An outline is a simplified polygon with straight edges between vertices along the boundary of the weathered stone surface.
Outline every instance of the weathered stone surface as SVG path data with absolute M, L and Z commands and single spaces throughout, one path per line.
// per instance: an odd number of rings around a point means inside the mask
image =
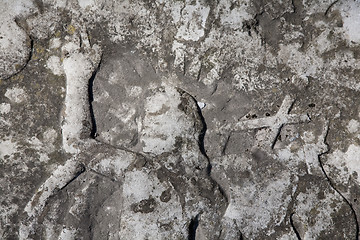
M 360 5 L 359 1 L 257 1 L 253 0 L 185 1 L 33 0 L 31 1 L 1 1 L 0 52 L 0 239 L 359 239 L 359 195 L 360 109 L 357 103 L 359 97 Z

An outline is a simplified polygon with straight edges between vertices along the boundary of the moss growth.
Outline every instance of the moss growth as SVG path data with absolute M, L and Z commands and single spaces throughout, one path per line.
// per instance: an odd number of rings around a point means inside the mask
M 68 25 L 67 30 L 68 33 L 72 35 L 75 33 L 76 29 L 73 25 Z

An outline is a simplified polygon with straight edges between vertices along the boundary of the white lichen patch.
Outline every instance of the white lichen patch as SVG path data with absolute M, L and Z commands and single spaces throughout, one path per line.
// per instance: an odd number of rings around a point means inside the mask
M 205 33 L 205 25 L 210 11 L 210 7 L 204 6 L 201 2 L 197 0 L 194 5 L 190 4 L 186 4 L 184 8 L 182 9 L 181 13 L 180 22 L 181 24 L 175 37 L 180 40 L 191 41 L 196 41 L 200 39 Z
M 91 168 L 97 172 L 100 172 L 104 174 L 113 175 L 118 178 L 121 179 L 126 170 L 129 166 L 129 165 L 135 161 L 135 155 L 132 154 L 128 152 L 118 150 L 115 156 L 113 156 L 108 158 L 104 158 L 98 163 L 94 164 Z
M 246 0 L 241 2 L 240 6 L 236 8 L 231 8 L 232 3 L 229 1 L 225 1 L 219 2 L 220 7 L 218 7 L 222 14 L 217 13 L 220 15 L 220 20 L 222 25 L 232 27 L 230 28 L 236 29 L 240 28 L 243 24 L 244 21 L 252 18 L 247 9 L 250 2 L 249 0 Z
M 138 97 L 142 94 L 143 90 L 142 87 L 138 86 L 132 86 L 129 90 L 127 89 L 129 96 L 134 97 Z
M 359 131 L 360 124 L 359 121 L 355 120 L 356 119 L 351 119 L 348 124 L 347 126 L 347 130 L 351 133 L 355 133 Z
M 175 55 L 174 66 L 177 67 L 178 67 L 183 70 L 184 59 L 185 55 L 185 50 L 186 46 L 182 43 L 179 42 L 175 40 L 173 43 L 172 47 L 172 51 L 173 51 Z
M 78 0 L 78 3 L 80 7 L 84 9 L 88 8 L 88 9 L 95 6 L 96 1 L 92 0 Z
M 52 38 L 49 43 L 49 49 L 57 49 L 61 47 L 62 42 L 60 38 Z
M 337 177 L 337 181 L 342 183 L 343 184 L 348 184 L 350 176 L 352 176 L 355 172 L 357 177 L 358 175 L 359 176 L 360 176 L 360 166 L 359 162 L 360 150 L 360 146 L 359 146 L 355 144 L 351 144 L 348 148 L 346 152 L 343 152 L 339 150 L 334 151 L 333 153 L 329 154 L 328 160 L 326 161 L 326 165 L 324 166 L 326 169 L 328 171 L 334 168 L 338 170 Z M 358 177 L 356 179 L 360 184 L 360 180 L 359 177 Z
M 345 37 L 351 42 L 358 44 L 360 43 L 360 34 L 359 30 L 360 18 L 360 2 L 358 1 L 344 1 L 340 9 L 343 20 L 343 24 L 345 32 Z
M 64 73 L 61 61 L 59 57 L 57 56 L 50 56 L 47 61 L 46 63 L 46 67 L 51 70 L 54 75 L 60 75 L 64 74 Z
M 296 199 L 295 208 L 294 210 L 295 214 L 295 221 L 301 226 L 298 230 L 301 234 L 303 239 L 316 239 L 320 237 L 322 232 L 333 227 L 334 223 L 331 217 L 330 218 L 331 214 L 338 211 L 342 205 L 342 200 L 339 194 L 335 194 L 331 191 L 325 191 L 315 186 L 309 186 L 306 192 L 300 192 Z M 321 191 L 324 195 L 322 199 L 319 199 L 318 194 Z
M 72 229 L 64 228 L 61 232 L 59 238 L 59 240 L 72 240 L 76 239 L 76 233 L 77 233 L 76 229 Z
M 166 239 L 170 234 L 177 239 L 183 239 L 187 234 L 186 216 L 183 215 L 181 204 L 174 190 L 169 191 L 171 198 L 165 201 L 161 201 L 160 199 L 163 192 L 172 188 L 170 184 L 165 182 L 160 182 L 154 174 L 142 171 L 133 171 L 126 174 L 123 190 L 124 202 L 124 209 L 121 218 L 122 227 L 120 230 L 120 236 L 126 236 L 130 239 Z M 148 201 L 150 209 L 146 209 L 144 213 L 141 209 L 134 208 L 134 204 L 140 204 L 145 201 Z M 164 224 L 169 224 L 168 230 L 160 228 L 159 226 Z
M 5 155 L 6 156 L 10 156 L 16 152 L 17 150 L 17 143 L 12 141 L 11 137 L 6 139 L 4 139 L 0 140 L 0 160 L 4 160 Z
M 6 90 L 5 96 L 6 97 L 11 101 L 17 103 L 21 103 L 27 100 L 28 97 L 24 89 L 22 88 L 14 87 Z
M 53 144 L 55 141 L 58 135 L 58 133 L 52 128 L 47 129 L 44 133 L 43 136 L 45 142 Z
M 173 86 L 166 85 L 155 94 L 147 99 L 145 106 L 145 116 L 143 122 L 143 128 L 141 136 L 141 140 L 144 144 L 143 151 L 158 154 L 171 151 L 173 149 L 176 142 L 176 138 L 187 134 L 192 127 L 192 123 L 187 121 L 183 112 L 178 107 L 181 102 L 179 93 Z
M 267 184 L 254 185 L 249 182 L 242 186 L 231 186 L 231 201 L 224 216 L 236 220 L 244 233 L 255 236 L 259 232 L 270 227 L 270 229 L 273 228 L 269 225 L 276 225 L 281 223 L 286 214 L 287 206 L 291 200 L 291 196 L 282 196 L 290 187 L 290 180 L 289 173 L 284 172 L 283 176 L 278 176 L 277 180 L 271 181 Z
M 9 113 L 11 109 L 11 105 L 8 103 L 4 103 L 0 104 L 0 114 L 7 114 Z
M 255 239 L 258 234 L 267 230 L 266 229 L 272 230 L 276 225 L 280 225 L 283 221 L 285 217 L 288 205 L 291 201 L 291 195 L 285 193 L 291 191 L 292 186 L 291 177 L 291 172 L 285 169 L 275 175 L 271 181 L 266 180 L 256 176 L 257 167 L 254 166 L 254 160 L 246 156 L 226 155 L 216 162 L 219 164 L 213 166 L 215 174 L 220 174 L 216 179 L 222 185 L 227 187 L 226 191 L 230 198 L 230 202 L 224 216 L 227 219 L 231 219 L 236 221 L 244 236 Z M 231 176 L 227 175 L 232 172 L 237 174 Z M 241 175 L 246 174 L 246 177 Z

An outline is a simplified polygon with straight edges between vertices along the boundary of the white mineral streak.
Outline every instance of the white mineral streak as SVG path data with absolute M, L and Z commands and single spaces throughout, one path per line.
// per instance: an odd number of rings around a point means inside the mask
M 93 49 L 87 50 L 90 52 L 84 53 L 80 52 L 77 45 L 71 42 L 63 46 L 63 51 L 70 52 L 70 56 L 64 59 L 63 62 L 64 71 L 66 78 L 66 86 L 65 109 L 64 117 L 65 119 L 62 129 L 63 137 L 63 144 L 64 150 L 70 153 L 78 153 L 76 146 L 79 142 L 81 133 L 84 129 L 84 122 L 89 121 L 88 86 L 89 80 L 99 61 L 100 54 L 100 50 L 98 46 L 93 46 Z M 83 40 L 85 45 L 87 43 Z
M 66 85 L 65 112 L 66 120 L 62 128 L 63 130 L 63 144 L 65 151 L 72 153 L 76 153 L 77 151 L 73 144 L 77 143 L 80 137 L 81 132 L 83 129 L 83 121 L 88 119 L 88 111 L 86 102 L 88 101 L 87 96 L 87 87 L 89 79 L 92 73 L 91 64 L 87 58 L 83 54 L 79 53 L 75 53 L 63 61 L 64 70 L 66 77 L 67 84 Z
M 222 1 L 213 9 L 221 27 L 209 27 L 207 38 L 194 50 L 190 43 L 200 41 L 204 37 L 210 11 L 210 7 L 199 0 L 176 1 L 170 8 L 166 1 L 158 0 L 157 5 L 164 4 L 165 13 L 169 8 L 175 28 L 172 30 L 175 37 L 172 48 L 175 56 L 175 66 L 185 70 L 184 63 L 190 52 L 198 54 L 187 68 L 195 75 L 201 71 L 202 63 L 207 63 L 208 74 L 199 80 L 210 87 L 222 76 L 222 72 L 229 59 L 236 58 L 241 64 L 234 66 L 232 87 L 246 91 L 269 89 L 281 81 L 272 71 L 266 72 L 261 76 L 253 71 L 258 65 L 265 64 L 267 69 L 275 68 L 281 63 L 290 74 L 291 83 L 299 87 L 309 84 L 310 76 L 316 79 L 325 80 L 336 86 L 345 86 L 356 90 L 360 90 L 360 85 L 355 78 L 344 81 L 332 69 L 344 68 L 359 69 L 359 63 L 352 52 L 345 53 L 335 51 L 335 57 L 324 60 L 322 54 L 336 49 L 337 42 L 329 35 L 334 35 L 351 46 L 360 42 L 360 34 L 357 30 L 360 23 L 360 1 L 349 1 L 340 4 L 336 3 L 332 9 L 339 9 L 342 19 L 343 27 L 327 28 L 325 23 L 321 21 L 314 22 L 314 26 L 323 32 L 314 35 L 307 48 L 302 48 L 303 31 L 292 30 L 285 34 L 276 56 L 268 51 L 264 54 L 264 47 L 272 48 L 260 38 L 262 29 L 249 29 L 249 34 L 243 29 L 245 20 L 252 19 L 254 15 L 247 8 L 251 1 L 243 1 L 237 5 L 230 1 Z M 56 57 L 49 57 L 46 66 L 58 75 L 65 73 L 67 84 L 65 103 L 65 120 L 62 127 L 64 148 L 68 153 L 77 153 L 81 133 L 84 129 L 84 121 L 89 120 L 88 111 L 87 84 L 92 72 L 96 66 L 96 62 L 91 55 L 99 56 L 99 52 L 94 49 L 79 51 L 79 42 L 75 40 L 64 45 L 61 51 L 69 53 L 69 57 L 64 58 L 63 69 L 59 69 L 60 59 Z M 290 180 L 291 174 L 285 171 L 259 189 L 253 182 L 245 180 L 244 186 L 229 185 L 230 204 L 224 217 L 238 221 L 241 230 L 252 233 L 264 229 L 269 223 L 280 224 L 284 219 L 287 205 L 290 201 L 289 196 L 282 198 L 278 192 L 285 192 L 293 184 Z M 155 154 L 170 152 L 176 143 L 176 136 L 194 137 L 188 131 L 191 127 L 178 108 L 180 102 L 177 90 L 168 84 L 164 84 L 163 91 L 147 98 L 144 120 L 138 122 L 140 138 L 143 144 L 143 151 Z M 155 238 L 159 236 L 157 223 L 139 213 L 133 213 L 130 208 L 132 203 L 143 200 L 150 196 L 156 198 L 169 187 L 150 174 L 135 170 L 128 173 L 123 173 L 132 160 L 121 155 L 107 158 L 94 165 L 93 169 L 103 173 L 114 171 L 117 176 L 125 175 L 126 180 L 124 184 L 125 208 L 122 218 L 125 227 L 120 230 L 122 235 L 143 238 L 142 233 L 147 232 Z M 16 72 L 18 62 L 22 63 L 26 59 L 28 46 L 26 33 L 14 22 L 14 17 L 20 14 L 26 16 L 34 7 L 32 1 L 15 1 L 3 0 L 2 5 L 4 14 L 0 15 L 0 22 L 5 23 L 0 26 L 0 69 L 4 69 L 8 73 Z M 97 9 L 104 19 L 111 19 L 109 26 L 112 40 L 121 40 L 130 35 L 128 16 L 135 15 L 134 21 L 139 29 L 138 34 L 145 33 L 137 47 L 148 46 L 153 51 L 158 49 L 159 42 L 156 30 L 160 29 L 147 9 L 136 1 L 123 1 L 118 4 L 109 4 L 115 14 Z M 290 170 L 299 163 L 307 163 L 307 174 L 319 174 L 319 166 L 318 155 L 327 151 L 324 132 L 316 137 L 310 130 L 302 135 L 294 136 L 289 145 L 281 149 L 273 149 L 273 160 L 288 164 Z M 79 170 L 79 165 L 74 157 L 63 166 L 59 167 L 39 189 L 25 209 L 29 216 L 35 218 L 42 211 L 46 201 L 56 189 L 64 187 Z M 315 193 L 323 190 L 313 186 L 311 194 L 299 193 L 295 210 L 299 213 L 310 211 L 316 204 L 325 206 L 323 211 L 316 215 L 315 226 L 305 226 L 304 238 L 314 238 L 322 231 L 331 227 L 331 219 L 329 215 L 338 208 L 328 204 L 339 200 L 329 193 L 325 193 L 325 200 L 319 201 Z M 308 122 L 310 118 L 306 115 L 288 114 L 293 100 L 287 95 L 277 115 L 271 117 L 241 121 L 235 125 L 235 130 L 244 130 L 266 128 L 270 132 L 259 130 L 259 133 L 270 134 L 271 142 L 283 125 Z M 327 164 L 340 170 L 338 180 L 345 184 L 349 182 L 349 175 L 359 176 L 360 170 L 358 159 L 360 148 L 356 143 L 351 143 L 345 152 L 335 149 L 329 156 Z M 151 214 L 159 217 L 160 211 L 171 219 L 175 216 L 182 216 L 178 199 L 173 197 L 168 203 L 163 205 Z M 255 159 L 242 159 L 238 156 L 226 156 L 222 167 L 244 170 L 252 167 L 249 163 Z M 12 103 L 22 103 L 28 98 L 23 88 L 15 87 L 6 91 L 5 95 Z M 108 1 L 79 0 L 73 2 L 85 12 L 103 5 L 105 9 Z M 17 152 L 17 145 L 10 139 L 5 139 L 0 144 L 0 158 Z M 111 109 L 112 113 L 125 123 L 130 122 L 135 113 L 122 104 L 123 112 Z M 359 121 L 352 119 L 344 126 L 350 136 L 359 132 Z M 20 239 L 28 239 L 29 232 L 33 231 L 31 223 L 20 227 Z M 60 239 L 74 239 L 76 230 L 64 228 L 60 235 Z M 70 6 L 69 1 L 44 0 L 44 5 L 50 4 L 56 7 Z M 306 14 L 324 12 L 328 6 L 327 2 L 320 7 L 312 5 Z M 57 136 L 52 129 L 44 134 L 44 139 L 53 143 Z M 0 114 L 8 114 L 11 109 L 10 104 L 4 103 L 0 105 Z M 129 96 L 141 96 L 142 89 L 127 89 Z M 28 142 L 37 149 L 41 149 L 39 139 L 33 138 Z M 60 48 L 62 43 L 55 39 L 49 47 L 53 49 Z M 74 209 L 82 204 L 81 198 L 75 198 L 76 203 L 71 210 L 76 216 Z M 305 215 L 299 214 L 301 223 L 309 222 Z M 191 152 L 181 153 L 185 160 L 191 158 Z M 182 226 L 177 232 L 188 232 L 188 226 Z M 295 236 L 284 234 L 281 239 L 291 239 Z M 111 83 L 117 84 L 115 75 L 110 77 Z M 216 49 L 215 53 L 206 54 L 208 49 Z M 10 56 L 6 66 L 3 56 Z M 40 160 L 46 161 L 46 155 L 40 155 Z M 224 30 L 229 28 L 232 30 L 229 36 Z M 85 47 L 89 48 L 89 41 L 83 41 Z M 344 55 L 339 62 L 339 53 Z M 81 31 L 80 36 L 84 38 L 85 33 Z M 224 50 L 222 54 L 218 53 L 220 49 Z M 231 163 L 231 157 L 237 160 Z M 0 78 L 5 73 L 0 72 Z M 300 147 L 298 141 L 303 141 Z
M 35 221 L 37 221 L 38 214 L 42 212 L 45 205 L 50 196 L 54 195 L 54 192 L 64 187 L 67 183 L 71 181 L 74 176 L 81 170 L 81 166 L 75 157 L 72 159 L 67 161 L 63 166 L 59 166 L 47 180 L 44 184 L 41 185 L 36 194 L 32 197 L 31 201 L 27 204 L 24 210 L 27 214 L 29 218 L 27 225 L 21 225 L 19 233 L 20 235 L 20 239 L 28 239 L 30 233 L 32 233 L 34 227 Z
M 311 120 L 307 114 L 290 114 L 289 112 L 291 109 L 293 102 L 294 104 L 294 99 L 290 95 L 286 95 L 281 106 L 280 107 L 277 114 L 274 116 L 268 117 L 249 120 L 243 120 L 238 122 L 233 126 L 228 124 L 223 126 L 221 130 L 228 130 L 235 131 L 250 130 L 257 129 L 268 128 L 268 131 L 263 131 L 258 133 L 258 139 L 268 145 L 272 146 L 273 148 L 276 142 L 276 137 L 283 126 L 289 124 L 295 124 L 308 122 Z

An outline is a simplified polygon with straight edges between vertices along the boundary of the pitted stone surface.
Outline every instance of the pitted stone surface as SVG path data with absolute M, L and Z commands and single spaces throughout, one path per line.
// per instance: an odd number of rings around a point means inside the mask
M 218 1 L 192 0 L 176 1 L 48 0 L 4 1 L 0 3 L 0 100 L 0 239 L 358 239 L 360 215 L 359 162 L 360 145 L 359 70 L 360 34 L 359 1 L 288 1 L 222 0 Z

